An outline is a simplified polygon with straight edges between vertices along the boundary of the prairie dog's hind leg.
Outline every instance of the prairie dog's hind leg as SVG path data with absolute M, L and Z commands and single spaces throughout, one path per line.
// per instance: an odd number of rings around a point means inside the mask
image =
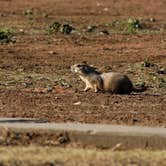
M 98 91 L 97 85 L 95 83 L 93 87 L 94 88 L 94 92 L 97 93 Z

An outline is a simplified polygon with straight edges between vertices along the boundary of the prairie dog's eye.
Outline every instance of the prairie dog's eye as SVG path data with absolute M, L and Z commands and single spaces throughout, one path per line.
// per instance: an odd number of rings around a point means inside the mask
M 82 65 L 77 65 L 77 67 L 82 67 Z

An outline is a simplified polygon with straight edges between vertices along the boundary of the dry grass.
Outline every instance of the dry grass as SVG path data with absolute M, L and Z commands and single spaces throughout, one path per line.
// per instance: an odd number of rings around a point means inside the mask
M 166 151 L 147 151 L 143 150 L 125 151 L 119 151 L 101 150 L 89 149 L 67 148 L 44 147 L 39 147 L 31 146 L 29 147 L 0 147 L 0 165 L 7 166 L 17 166 L 19 165 L 24 166 L 41 165 L 39 166 L 45 165 L 49 166 L 60 165 L 70 165 L 68 166 L 80 165 L 84 166 L 89 165 L 119 165 L 117 166 L 124 165 L 149 165 L 153 166 L 158 165 L 163 166 L 166 162 Z

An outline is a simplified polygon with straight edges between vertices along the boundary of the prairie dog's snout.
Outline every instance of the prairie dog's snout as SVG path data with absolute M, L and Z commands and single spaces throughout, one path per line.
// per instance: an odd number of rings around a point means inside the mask
M 78 68 L 77 65 L 73 65 L 72 67 L 71 65 L 71 70 L 73 73 L 77 73 L 78 72 Z
M 76 73 L 81 74 L 83 71 L 84 73 L 85 67 L 85 65 L 83 64 L 76 64 L 71 66 L 71 71 L 74 73 Z

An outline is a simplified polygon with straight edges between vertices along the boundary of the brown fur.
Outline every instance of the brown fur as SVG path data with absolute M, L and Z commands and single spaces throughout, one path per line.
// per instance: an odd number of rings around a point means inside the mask
M 92 89 L 96 92 L 97 92 L 100 90 L 106 92 L 106 91 L 109 92 L 119 94 L 130 94 L 132 91 L 141 92 L 145 90 L 145 87 L 139 88 L 134 87 L 131 81 L 126 75 L 119 73 L 115 72 L 101 73 L 96 70 L 96 68 L 92 67 L 85 63 L 79 63 L 81 64 L 76 64 L 72 66 L 71 67 L 71 71 L 78 74 L 84 83 L 85 81 L 86 86 L 84 90 L 85 91 Z

